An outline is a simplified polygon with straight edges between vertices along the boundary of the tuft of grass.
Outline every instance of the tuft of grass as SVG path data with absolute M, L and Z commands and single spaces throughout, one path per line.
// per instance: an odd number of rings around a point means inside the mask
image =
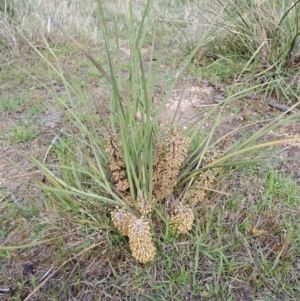
M 8 97 L 1 99 L 1 111 L 6 112 L 10 112 L 15 110 L 16 108 L 16 104 L 12 102 L 10 98 Z
M 19 56 L 23 52 L 23 48 L 27 46 L 23 42 L 20 33 L 24 34 L 29 38 L 38 42 L 41 42 L 40 37 L 41 30 L 44 35 L 48 35 L 55 36 L 55 41 L 62 41 L 61 37 L 51 25 L 48 19 L 49 12 L 51 12 L 55 18 L 61 21 L 71 30 L 78 35 L 84 35 L 91 38 L 97 39 L 97 32 L 94 30 L 98 27 L 95 22 L 96 20 L 94 16 L 96 8 L 96 4 L 95 1 L 89 1 L 84 5 L 77 1 L 71 0 L 71 1 L 39 3 L 39 1 L 33 1 L 29 2 L 21 0 L 13 1 L 14 2 L 5 0 L 3 5 L 6 9 L 0 11 L 3 21 L 0 28 L 1 36 L 0 34 L 1 47 L 5 49 L 9 49 Z
M 293 59 L 297 57 L 298 53 L 298 49 L 299 21 L 299 1 L 294 2 L 284 1 L 276 1 L 273 3 L 266 1 L 235 3 L 235 1 L 229 1 L 225 11 L 225 15 L 224 19 L 228 22 L 225 28 L 229 33 L 228 40 L 225 41 L 230 43 L 232 49 L 239 50 L 240 53 L 248 54 L 253 60 L 259 60 L 259 63 L 267 69 L 270 70 L 276 66 L 280 67 L 286 64 L 290 64 Z
M 297 69 L 299 65 L 299 1 L 292 2 L 288 1 L 262 1 L 248 2 L 250 1 L 238 2 L 230 0 L 226 1 L 217 1 L 220 6 L 224 7 L 224 12 L 221 16 L 218 24 L 221 29 L 218 36 L 210 44 L 207 48 L 201 49 L 195 57 L 194 62 L 199 65 L 204 65 L 204 68 L 196 68 L 195 72 L 199 73 L 199 76 L 204 76 L 217 85 L 221 81 L 229 82 L 228 80 L 237 82 L 239 91 L 245 89 L 250 81 L 252 86 L 256 83 L 264 83 L 264 89 L 267 95 L 275 96 L 279 99 L 282 98 L 287 100 L 292 99 L 297 100 L 296 95 L 299 95 L 299 86 L 297 80 Z M 293 91 L 297 91 L 295 94 L 291 93 L 291 86 Z
M 17 143 L 34 140 L 34 139 L 38 137 L 39 135 L 38 131 L 34 128 L 33 129 L 33 125 L 27 125 L 20 121 L 19 123 L 18 123 L 10 129 L 10 131 L 8 134 L 8 138 L 15 143 Z

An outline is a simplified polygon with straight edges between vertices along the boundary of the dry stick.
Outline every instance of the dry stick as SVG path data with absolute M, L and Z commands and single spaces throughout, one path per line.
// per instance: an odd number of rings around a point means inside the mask
M 288 111 L 290 108 L 287 106 L 283 105 L 279 103 L 273 99 L 271 99 L 268 104 L 271 107 L 283 112 Z M 286 113 L 288 114 L 292 113 L 290 112 Z
M 86 249 L 82 251 L 66 261 L 51 273 L 48 277 L 37 286 L 34 289 L 23 301 L 27 301 L 39 291 L 39 289 L 45 285 L 59 270 L 69 262 L 83 254 L 89 250 L 93 248 L 102 244 L 103 242 L 103 241 L 96 244 L 94 244 Z

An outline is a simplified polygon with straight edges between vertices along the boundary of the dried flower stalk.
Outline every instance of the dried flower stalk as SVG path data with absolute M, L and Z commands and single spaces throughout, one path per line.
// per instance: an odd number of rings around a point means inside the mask
M 218 169 L 209 169 L 201 173 L 195 180 L 192 186 L 189 191 L 190 202 L 192 206 L 196 206 L 203 202 L 206 196 L 208 191 L 212 189 L 215 183 L 218 172 Z M 229 145 L 232 141 L 232 137 L 230 136 L 221 141 L 221 142 L 214 150 L 207 153 L 204 157 L 204 165 L 208 164 L 219 158 L 224 152 L 224 151 Z
M 123 157 L 120 150 L 120 146 L 118 144 L 116 137 L 112 136 L 106 136 L 105 139 L 105 148 L 107 155 L 108 153 L 109 161 L 108 166 L 109 176 L 111 180 L 119 191 L 125 191 L 129 188 L 129 184 L 126 175 L 126 169 Z
M 157 145 L 157 157 L 154 164 L 153 181 L 153 194 L 156 199 L 163 199 L 167 197 L 172 194 L 173 190 L 177 183 L 176 179 L 180 171 L 180 168 L 186 156 L 188 147 L 188 139 L 182 136 L 180 130 L 174 130 L 168 139 L 159 141 Z

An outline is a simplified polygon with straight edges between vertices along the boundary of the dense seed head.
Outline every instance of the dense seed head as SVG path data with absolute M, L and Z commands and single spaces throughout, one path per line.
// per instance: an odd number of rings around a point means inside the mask
M 180 204 L 175 210 L 175 214 L 171 216 L 171 230 L 176 231 L 176 230 L 180 233 L 185 233 L 192 229 L 194 218 L 193 210 L 189 207 L 185 205 Z
M 131 221 L 136 218 L 132 215 L 132 214 L 126 211 L 125 208 L 116 208 L 115 210 L 111 212 L 111 217 L 115 227 L 120 233 L 126 236 L 128 235 L 128 226 Z
M 153 193 L 156 198 L 163 199 L 172 194 L 173 190 L 177 183 L 176 179 L 180 171 L 180 168 L 186 156 L 188 147 L 188 139 L 182 136 L 181 131 L 174 129 L 172 133 L 169 138 L 163 138 L 158 142 L 156 151 L 157 153 L 157 157 L 154 164 L 153 181 L 153 186 L 154 188 Z
M 201 173 L 196 179 L 189 190 L 188 194 L 189 194 L 190 201 L 191 205 L 195 206 L 201 204 L 204 200 L 206 196 L 208 191 L 212 189 L 215 183 L 218 171 L 217 169 L 210 169 L 212 170 L 207 170 Z
M 190 205 L 195 206 L 201 204 L 204 200 L 209 190 L 212 190 L 216 180 L 218 172 L 218 169 L 209 169 L 204 171 L 196 178 L 189 191 Z M 204 162 L 204 165 L 208 164 L 219 158 L 223 154 L 225 150 L 232 142 L 232 137 L 230 136 L 220 142 L 215 149 L 205 154 L 203 162 Z
M 155 253 L 155 248 L 151 237 L 150 228 L 147 221 L 146 222 L 143 217 L 139 219 L 135 219 L 131 220 L 128 226 L 128 234 L 131 251 L 133 256 L 138 262 L 145 263 L 152 261 L 154 257 Z
M 152 211 L 152 206 L 149 204 L 148 199 L 147 197 L 143 197 L 138 199 L 139 212 L 144 216 L 145 216 L 151 213 Z
M 108 135 L 104 138 L 105 142 L 105 149 L 108 156 L 109 161 L 107 167 L 109 176 L 111 180 L 119 191 L 125 191 L 129 188 L 129 184 L 127 179 L 126 176 L 126 169 L 123 157 L 121 153 L 121 149 L 119 145 L 115 136 L 110 136 Z
M 123 196 L 123 202 L 129 207 L 133 208 L 134 206 L 134 202 L 130 194 L 129 194 L 125 196 Z

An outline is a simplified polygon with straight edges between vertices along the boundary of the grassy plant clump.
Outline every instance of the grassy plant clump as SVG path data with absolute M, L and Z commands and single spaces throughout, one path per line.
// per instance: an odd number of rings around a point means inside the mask
M 144 263 L 153 260 L 155 252 L 151 231 L 158 226 L 154 224 L 157 219 L 156 213 L 171 221 L 173 232 L 185 233 L 192 229 L 194 218 L 193 209 L 195 205 L 190 204 L 190 193 L 181 194 L 186 187 L 186 184 L 180 185 L 180 178 L 184 178 L 185 168 L 191 133 L 188 131 L 184 132 L 179 125 L 158 125 L 157 121 L 168 99 L 171 89 L 159 105 L 155 107 L 151 100 L 153 96 L 159 63 L 159 51 L 155 65 L 149 67 L 154 70 L 152 76 L 144 71 L 139 48 L 143 47 L 144 36 L 151 2 L 149 1 L 146 6 L 142 22 L 137 29 L 133 23 L 129 23 L 131 56 L 130 60 L 131 76 L 130 80 L 125 79 L 123 84 L 117 77 L 119 65 L 114 66 L 110 57 L 110 42 L 107 35 L 108 25 L 104 20 L 103 33 L 106 44 L 110 74 L 105 71 L 81 46 L 68 35 L 63 28 L 57 25 L 93 63 L 112 86 L 110 102 L 111 113 L 108 117 L 99 113 L 104 134 L 95 136 L 95 126 L 91 112 L 91 122 L 83 124 L 73 110 L 73 105 L 57 97 L 58 104 L 66 108 L 72 125 L 69 129 L 69 137 L 76 137 L 75 132 L 80 133 L 76 143 L 67 146 L 68 154 L 64 165 L 60 163 L 60 177 L 52 172 L 54 166 L 42 164 L 35 162 L 55 189 L 47 186 L 42 187 L 54 192 L 60 200 L 63 194 L 70 203 L 65 210 L 69 207 L 73 213 L 77 210 L 89 211 L 91 207 L 86 204 L 82 210 L 82 205 L 73 200 L 71 195 L 80 195 L 86 199 L 94 198 L 101 202 L 96 206 L 115 206 L 115 210 L 109 209 L 111 219 L 116 229 L 129 238 L 129 244 L 134 258 L 138 261 Z M 63 73 L 57 72 L 70 94 L 75 94 L 81 101 L 86 110 L 94 111 L 81 98 L 80 87 L 74 80 L 70 86 Z M 132 7 L 130 4 L 127 8 L 128 21 L 133 19 Z M 51 62 L 47 61 L 49 68 L 56 70 Z M 161 41 L 153 39 L 152 47 Z M 212 159 L 205 158 L 205 164 L 211 163 Z M 183 70 L 188 61 L 179 70 L 179 75 Z M 178 71 L 173 80 L 172 87 L 176 81 Z M 122 92 L 121 87 L 127 85 L 127 89 Z M 192 187 L 196 181 L 186 183 Z M 100 14 L 104 14 L 100 3 Z M 85 183 L 90 183 L 88 190 Z M 118 33 L 116 32 L 117 42 L 118 44 Z M 174 200 L 171 204 L 168 199 Z M 60 158 L 56 152 L 56 158 Z
M 238 1 L 229 0 L 227 1 L 218 1 L 220 6 L 224 8 L 224 14 L 220 15 L 219 26 L 220 31 L 218 36 L 210 45 L 207 49 L 201 49 L 195 57 L 195 62 L 206 67 L 198 71 L 201 75 L 206 77 L 214 83 L 218 85 L 220 81 L 230 82 L 235 81 L 237 82 L 235 91 L 245 89 L 249 84 L 250 79 L 252 85 L 256 83 L 264 83 L 264 89 L 268 95 L 276 96 L 278 99 L 283 98 L 287 100 L 296 97 L 290 92 L 291 82 L 294 90 L 299 94 L 299 85 L 297 81 L 297 70 L 299 66 L 300 59 L 299 44 L 299 14 L 300 2 L 296 1 L 292 2 L 287 0 L 283 1 Z
M 299 20 L 299 1 L 294 2 L 284 1 L 275 1 L 271 3 L 267 1 L 256 1 L 254 2 L 246 1 L 239 3 L 235 1 L 229 1 L 225 11 L 225 29 L 229 32 L 228 41 L 231 45 L 232 49 L 238 49 L 251 57 L 255 60 L 259 60 L 262 66 L 268 68 L 277 66 L 281 66 L 286 63 L 289 63 L 293 56 L 294 60 L 299 54 L 298 50 Z

